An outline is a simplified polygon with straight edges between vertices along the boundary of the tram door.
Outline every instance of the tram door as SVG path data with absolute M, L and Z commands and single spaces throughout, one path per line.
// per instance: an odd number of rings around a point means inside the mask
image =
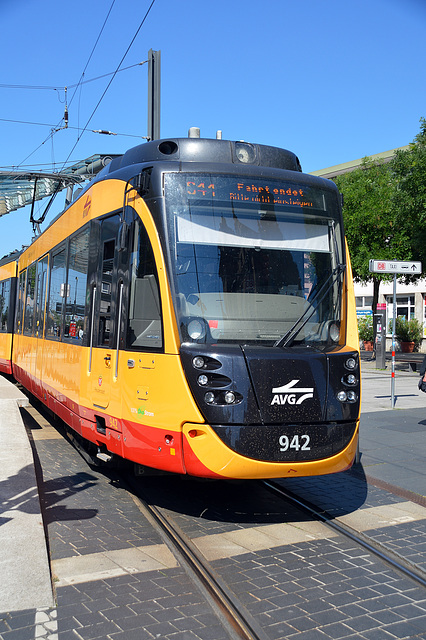
M 98 249 L 96 272 L 93 274 L 91 288 L 91 322 L 89 340 L 90 349 L 89 358 L 89 369 L 91 389 L 91 398 L 93 405 L 105 409 L 109 404 L 111 396 L 111 388 L 115 367 L 115 361 L 117 356 L 115 347 L 116 317 L 118 307 L 117 300 L 117 252 L 116 248 L 120 222 L 120 215 L 114 215 L 100 221 L 100 229 L 98 229 L 98 236 L 99 242 L 93 243 Z

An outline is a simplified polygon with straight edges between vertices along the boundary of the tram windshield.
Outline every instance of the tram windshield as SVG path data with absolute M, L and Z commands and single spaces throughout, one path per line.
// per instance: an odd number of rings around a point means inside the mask
M 251 344 L 284 346 L 292 344 L 310 344 L 321 348 L 339 339 L 339 330 L 343 252 L 340 216 L 335 193 L 299 184 L 226 175 L 195 175 L 171 173 L 165 175 L 165 192 L 171 231 L 174 237 L 172 262 L 175 302 L 182 340 L 186 342 Z

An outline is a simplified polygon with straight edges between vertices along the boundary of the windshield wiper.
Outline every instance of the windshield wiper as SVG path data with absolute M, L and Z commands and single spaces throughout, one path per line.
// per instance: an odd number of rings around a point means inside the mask
M 342 273 L 345 271 L 346 265 L 344 264 L 338 264 L 329 276 L 315 294 L 310 301 L 310 307 L 306 308 L 304 312 L 299 317 L 292 326 L 279 340 L 274 343 L 273 347 L 283 347 L 290 346 L 298 334 L 307 323 Z M 339 293 L 342 282 L 340 279 L 339 288 Z M 314 307 L 313 305 L 314 301 L 318 304 Z

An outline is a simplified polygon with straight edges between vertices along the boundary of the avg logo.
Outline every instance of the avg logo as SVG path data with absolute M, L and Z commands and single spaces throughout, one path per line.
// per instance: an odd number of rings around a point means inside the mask
M 299 380 L 295 379 L 283 386 L 274 388 L 272 390 L 273 397 L 270 405 L 298 405 L 302 404 L 305 400 L 313 398 L 314 388 L 304 388 L 296 386 Z

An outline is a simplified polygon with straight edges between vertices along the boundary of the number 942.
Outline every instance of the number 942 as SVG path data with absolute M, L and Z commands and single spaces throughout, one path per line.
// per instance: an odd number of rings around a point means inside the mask
M 291 439 L 286 435 L 282 435 L 279 439 L 280 451 L 284 452 L 290 449 L 297 451 L 301 450 L 303 451 L 307 451 L 311 449 L 309 445 L 310 441 L 310 435 L 294 435 Z

